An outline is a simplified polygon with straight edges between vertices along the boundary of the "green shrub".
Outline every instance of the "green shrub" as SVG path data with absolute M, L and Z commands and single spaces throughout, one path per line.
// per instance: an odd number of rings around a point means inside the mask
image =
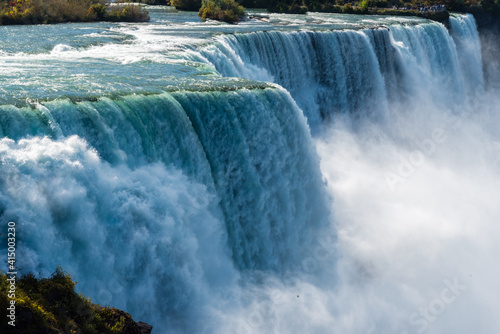
M 307 7 L 302 5 L 297 4 L 293 4 L 289 6 L 288 7 L 286 10 L 287 13 L 294 14 L 303 14 L 307 13 L 308 9 Z
M 201 7 L 199 11 L 199 16 L 204 20 L 208 18 L 210 19 L 222 21 L 230 23 L 236 23 L 245 15 L 244 8 L 237 3 L 233 0 L 204 0 Z
M 373 0 L 369 2 L 369 5 L 370 7 L 385 8 L 389 7 L 389 2 L 386 0 Z
M 308 10 L 308 6 L 313 7 L 312 0 L 270 0 L 267 7 L 268 11 L 273 12 L 281 13 L 300 14 L 305 14 Z M 316 1 L 322 1 L 320 0 L 313 0 Z
M 164 0 L 140 0 L 137 2 L 143 3 L 149 5 L 170 5 L 170 1 Z
M 95 4 L 91 5 L 88 11 L 88 16 L 90 17 L 94 17 L 98 20 L 102 20 L 105 18 L 107 10 L 105 5 L 100 4 Z
M 108 21 L 123 22 L 145 22 L 150 20 L 149 13 L 145 11 L 138 5 L 118 5 L 116 6 L 111 6 L 105 15 L 104 20 Z
M 346 3 L 343 7 L 342 11 L 343 13 L 350 14 L 354 13 L 354 10 L 351 4 L 350 3 Z
M 326 3 L 325 5 L 324 3 L 318 11 L 332 13 L 342 13 L 343 6 L 342 8 L 340 5 L 336 5 L 331 3 Z
M 199 10 L 202 6 L 202 1 L 200 0 L 171 0 L 170 2 L 172 6 L 179 10 L 190 11 L 199 11 Z

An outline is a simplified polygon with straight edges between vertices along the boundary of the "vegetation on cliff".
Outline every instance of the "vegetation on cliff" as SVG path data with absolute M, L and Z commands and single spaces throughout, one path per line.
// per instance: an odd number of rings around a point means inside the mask
M 94 334 L 114 334 L 118 333 L 127 334 L 141 334 L 146 332 L 140 326 L 151 327 L 142 323 L 136 323 L 129 314 L 115 308 L 103 307 L 92 303 L 91 300 L 75 292 L 75 281 L 59 267 L 49 278 L 37 278 L 31 274 L 26 275 L 16 280 L 15 299 L 15 314 L 16 318 L 15 327 L 8 324 L 9 318 L 5 316 L 12 299 L 8 298 L 9 285 L 5 274 L 0 273 L 0 307 L 3 311 L 2 321 L 0 327 L 0 333 L 20 333 L 24 334 L 37 333 L 71 333 Z
M 106 7 L 103 0 L 0 0 L 0 25 L 15 24 L 42 24 L 72 22 L 111 21 L 141 22 L 145 21 L 149 21 L 149 14 L 145 10 L 138 6 L 128 4 Z

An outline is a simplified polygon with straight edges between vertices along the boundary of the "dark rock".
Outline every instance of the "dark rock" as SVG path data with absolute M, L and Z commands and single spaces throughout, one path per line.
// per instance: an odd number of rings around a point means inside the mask
M 500 89 L 500 57 L 497 56 L 500 54 L 500 42 L 498 38 L 500 34 L 500 19 L 484 12 L 474 13 L 477 24 L 482 47 L 482 52 L 485 80 L 488 86 L 493 89 Z
M 146 323 L 140 321 L 136 323 L 140 330 L 142 334 L 150 334 L 152 330 L 153 326 L 150 325 Z

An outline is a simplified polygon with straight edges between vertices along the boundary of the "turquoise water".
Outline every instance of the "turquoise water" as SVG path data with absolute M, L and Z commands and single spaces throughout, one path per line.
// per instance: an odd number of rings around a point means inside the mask
M 57 25 L 0 27 L 0 104 L 11 104 L 22 105 L 27 100 L 42 101 L 65 97 L 76 99 L 114 94 L 155 93 L 192 87 L 196 90 L 217 87 L 227 89 L 257 85 L 242 79 L 222 79 L 213 67 L 192 58 L 192 51 L 216 42 L 217 36 L 222 34 L 245 33 L 257 31 L 282 31 L 355 28 L 360 29 L 367 26 L 378 26 L 399 21 L 413 23 L 422 22 L 418 19 L 405 19 L 350 17 L 339 15 L 311 14 L 307 16 L 271 14 L 269 24 L 256 20 L 244 22 L 236 26 L 211 22 L 202 23 L 195 13 L 178 12 L 168 7 L 147 7 L 151 12 L 151 22 L 142 24 L 116 23 L 68 24 Z

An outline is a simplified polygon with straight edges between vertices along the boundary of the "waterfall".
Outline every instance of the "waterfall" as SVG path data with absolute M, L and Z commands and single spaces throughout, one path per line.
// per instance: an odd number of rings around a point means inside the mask
M 470 14 L 465 15 L 454 15 L 450 16 L 450 20 L 451 34 L 456 42 L 459 58 L 459 63 L 462 70 L 463 79 L 465 83 L 467 92 L 470 94 L 481 94 L 484 90 L 484 78 L 482 64 L 481 46 L 476 24 L 474 17 Z
M 404 133 L 419 136 L 403 115 L 407 110 L 423 111 L 428 104 L 441 117 L 440 111 L 451 111 L 485 90 L 478 33 L 472 15 L 451 15 L 451 33 L 441 24 L 429 21 L 336 31 L 259 31 L 211 36 L 208 42 L 175 47 L 175 64 L 164 54 L 128 63 L 137 77 L 148 64 L 159 60 L 152 69 L 169 68 L 176 74 L 155 86 L 161 75 L 138 82 L 119 81 L 111 97 L 102 93 L 107 86 L 100 81 L 99 90 L 90 97 L 92 82 L 82 91 L 54 98 L 60 93 L 55 87 L 45 101 L 28 101 L 29 106 L 0 104 L 0 225 L 14 220 L 18 229 L 17 266 L 23 271 L 48 276 L 58 264 L 77 278 L 78 288 L 96 302 L 125 309 L 137 319 L 161 326 L 160 332 L 198 333 L 211 324 L 206 333 L 244 332 L 223 313 L 232 314 L 253 332 L 323 332 L 331 323 L 318 320 L 313 326 L 294 318 L 297 309 L 311 320 L 309 306 L 340 328 L 357 317 L 334 318 L 334 312 L 342 315 L 343 305 L 338 306 L 335 268 L 340 251 L 331 251 L 338 238 L 329 182 L 350 175 L 352 165 L 329 174 L 321 169 L 316 147 L 320 143 L 323 167 L 332 155 L 340 162 L 343 153 L 361 175 L 344 188 L 355 188 L 364 182 L 370 186 L 384 179 L 382 171 L 375 182 L 370 171 L 386 165 L 373 157 L 389 157 L 407 143 L 402 139 L 389 145 L 392 127 L 376 128 L 401 111 L 395 122 L 405 123 Z M 367 203 L 379 195 L 354 197 L 339 217 L 354 215 L 363 223 L 384 210 Z M 386 328 L 376 317 L 378 312 L 401 319 L 394 308 L 378 309 L 377 301 L 366 309 L 374 318 L 359 333 L 394 331 L 391 320 Z M 374 122 L 365 142 L 357 143 L 359 133 L 333 127 L 339 118 Z M 360 261 L 355 257 L 348 270 L 359 273 L 355 281 L 369 280 L 380 264 Z M 257 308 L 265 319 L 282 316 L 293 322 L 279 321 L 266 327 L 253 326 L 246 313 Z M 114 70 L 106 74 L 115 79 L 121 67 L 108 58 L 101 62 Z M 295 285 L 282 283 L 299 271 L 307 277 Z M 321 258 L 328 274 L 307 269 Z M 344 246 L 349 245 L 357 231 L 344 229 Z M 78 48 L 54 48 L 50 58 L 67 51 L 78 54 Z M 398 228 L 381 232 L 375 224 L 369 229 L 389 238 Z M 143 45 L 168 53 L 155 43 L 160 33 Z M 321 136 L 329 129 L 338 143 L 334 146 Z M 26 86 L 16 84 L 13 100 L 18 101 Z M 358 253 L 379 251 L 370 244 L 360 246 Z M 365 296 L 356 289 L 343 296 L 347 304 L 353 295 Z M 273 83 L 269 85 L 224 77 L 234 77 Z M 277 295 L 288 301 L 270 304 Z M 209 77 L 196 87 L 197 76 Z M 98 44 L 85 49 L 98 54 Z M 348 256 L 359 249 L 344 249 Z M 73 68 L 73 58 L 63 65 Z M 329 148 L 341 148 L 339 156 Z M 6 254 L 5 244 L 0 245 L 0 252 Z M 127 87 L 122 95 L 119 86 Z M 325 254 L 325 239 L 329 247 Z
M 288 90 L 303 110 L 313 130 L 317 129 L 323 120 L 331 117 L 335 112 L 346 113 L 355 113 L 365 111 L 370 104 L 372 113 L 383 112 L 386 107 L 386 91 L 376 52 L 372 45 L 376 39 L 384 43 L 384 36 L 376 37 L 387 33 L 387 29 L 378 29 L 374 31 L 289 32 L 259 32 L 226 36 L 220 37 L 218 44 L 203 51 L 202 56 L 215 66 L 220 73 L 226 76 L 248 77 L 255 80 L 270 80 L 281 85 Z M 393 68 L 384 59 L 384 65 L 388 65 L 387 76 Z M 255 71 L 255 67 L 260 69 Z
M 19 227 L 20 251 L 18 265 L 24 271 L 40 272 L 44 275 L 58 263 L 84 283 L 79 287 L 102 303 L 113 297 L 112 304 L 147 318 L 153 314 L 170 314 L 172 319 L 188 319 L 194 303 L 205 304 L 201 300 L 206 293 L 237 279 L 235 269 L 283 272 L 301 260 L 320 230 L 329 222 L 328 201 L 305 119 L 289 95 L 281 89 L 242 90 L 226 92 L 178 92 L 147 96 L 137 95 L 78 102 L 63 99 L 38 105 L 34 108 L 1 107 L 0 175 L 0 218 L 2 222 L 15 221 Z M 106 297 L 98 295 L 106 281 L 118 280 L 125 295 L 118 293 Z M 150 308 L 138 309 L 138 297 L 152 302 Z
M 414 25 L 393 24 L 385 28 L 340 31 L 258 32 L 220 36 L 216 43 L 200 51 L 199 59 L 212 65 L 224 76 L 233 76 L 274 82 L 286 88 L 304 112 L 314 133 L 320 130 L 323 122 L 327 122 L 339 113 L 362 114 L 369 117 L 383 119 L 390 104 L 394 102 L 404 103 L 428 100 L 443 106 L 458 105 L 464 102 L 467 96 L 484 87 L 482 76 L 474 73 L 482 73 L 479 40 L 473 16 L 454 15 L 450 19 L 453 35 L 441 24 L 437 22 Z

